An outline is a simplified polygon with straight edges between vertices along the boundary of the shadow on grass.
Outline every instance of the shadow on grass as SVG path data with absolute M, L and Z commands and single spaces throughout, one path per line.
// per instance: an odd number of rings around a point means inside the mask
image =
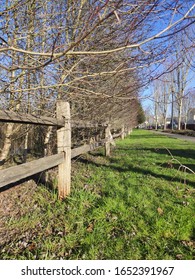
M 177 182 L 179 183 L 184 179 L 176 177 L 174 175 L 172 176 L 166 175 L 162 173 L 163 174 L 157 174 L 157 173 L 150 170 L 139 167 L 135 167 L 131 164 L 128 164 L 123 167 L 119 166 L 117 161 L 113 160 L 111 161 L 112 165 L 108 167 L 114 169 L 120 172 L 127 172 L 131 171 L 137 173 L 148 176 L 148 175 L 153 177 L 165 180 L 169 182 Z M 189 185 L 195 188 L 195 182 L 192 181 L 188 179 L 186 180 L 188 184 Z M 179 165 L 175 165 L 177 171 L 179 169 Z
M 193 164 L 187 164 L 186 166 L 178 163 L 179 164 L 171 163 L 173 162 L 169 162 L 167 163 L 160 164 L 158 165 L 165 168 L 169 168 L 182 171 L 185 172 L 189 174 L 193 174 L 194 171 L 195 173 L 195 165 Z
M 195 150 L 193 149 L 184 149 L 186 150 L 178 149 L 165 149 L 162 148 L 158 149 L 146 149 L 146 150 L 157 153 L 158 154 L 169 155 L 175 157 L 184 157 L 188 159 L 190 159 L 190 158 L 195 160 Z
M 126 146 L 128 147 L 122 147 L 124 148 L 117 147 L 117 150 L 122 151 L 140 150 L 149 151 L 153 153 L 165 155 L 170 155 L 170 159 L 172 154 L 173 157 L 182 157 L 188 159 L 194 159 L 195 161 L 195 149 L 187 149 L 183 150 L 181 149 L 177 149 L 169 148 L 171 149 L 161 148 L 144 148 L 142 149 L 138 147 L 133 147 L 133 148 L 129 146 L 130 147 Z
M 109 165 L 98 163 L 95 158 L 88 158 L 82 157 L 84 158 L 80 158 L 79 161 L 86 164 L 91 164 L 97 167 L 104 167 L 120 172 L 127 172 L 132 171 L 132 172 L 148 176 L 153 176 L 151 177 L 159 178 L 165 180 L 169 182 L 176 182 L 181 183 L 183 180 L 183 178 L 180 178 L 173 175 L 174 176 L 170 176 L 162 173 L 163 174 L 159 174 L 151 170 L 145 169 L 142 167 L 134 167 L 133 164 L 125 163 L 125 161 L 124 160 L 123 165 L 116 159 L 110 158 L 110 163 Z M 187 184 L 192 187 L 195 188 L 195 182 L 188 179 L 186 179 Z M 179 165 L 176 164 L 173 168 L 176 167 L 176 172 L 179 168 Z M 191 169 L 193 170 L 195 166 L 194 165 L 190 165 Z M 161 167 L 167 167 L 161 165 Z

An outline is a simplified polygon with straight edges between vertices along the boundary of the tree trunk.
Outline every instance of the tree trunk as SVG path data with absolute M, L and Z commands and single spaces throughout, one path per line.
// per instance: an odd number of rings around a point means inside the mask
M 49 143 L 51 138 L 53 127 L 51 126 L 49 126 L 47 130 L 47 132 L 45 136 L 44 143 L 44 156 L 48 156 L 52 154 L 50 152 L 49 149 Z
M 167 120 L 165 116 L 164 121 L 164 130 L 166 130 L 167 122 L 166 124 Z
M 5 162 L 8 157 L 10 151 L 11 145 L 11 138 L 13 131 L 14 124 L 12 123 L 8 123 L 6 129 L 4 143 L 3 147 L 1 151 L 0 158 L 0 168 L 1 170 L 2 166 Z
M 26 162 L 27 158 L 28 145 L 29 133 L 29 125 L 27 125 L 27 127 L 25 137 L 24 148 L 23 157 L 23 161 Z
M 181 130 L 181 119 L 182 105 L 182 100 L 181 98 L 178 110 L 178 130 Z

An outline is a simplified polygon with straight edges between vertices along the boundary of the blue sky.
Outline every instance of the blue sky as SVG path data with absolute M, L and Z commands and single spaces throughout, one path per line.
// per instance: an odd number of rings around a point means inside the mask
M 184 15 L 189 8 L 190 7 L 194 4 L 194 1 L 181 1 L 182 7 L 181 11 L 179 11 L 183 13 L 167 13 L 163 18 L 163 13 L 161 16 L 157 22 L 156 22 L 154 27 L 155 27 L 152 32 L 152 35 L 158 33 L 167 27 L 168 24 L 176 21 Z M 144 87 L 140 90 L 141 100 L 144 109 L 151 105 L 151 108 L 153 104 L 152 100 L 153 86 L 152 84 L 148 84 L 148 86 L 144 88 Z M 172 59 L 172 52 L 177 48 L 177 44 L 175 45 L 175 49 L 171 44 L 172 40 L 168 40 L 173 38 L 173 36 L 169 36 L 159 39 L 156 40 L 159 42 L 154 42 L 160 45 L 163 41 L 164 48 L 168 50 L 165 51 L 165 56 L 166 63 Z M 192 64 L 191 69 L 188 76 L 188 82 L 185 90 L 186 92 L 190 89 L 195 87 L 195 60 L 190 62 L 192 62 Z M 156 67 L 157 69 L 156 74 L 156 76 L 161 75 L 161 74 L 164 70 L 163 69 L 163 65 L 167 65 L 163 62 L 161 63 L 155 63 L 146 71 L 151 70 L 151 71 Z M 188 35 L 188 33 L 191 29 L 195 34 L 194 25 L 194 24 L 184 29 L 182 32 L 187 34 L 187 39 Z M 189 20 L 183 21 L 181 25 L 178 30 L 183 27 L 188 25 L 189 23 L 190 18 Z M 174 28 L 169 30 L 165 33 L 162 35 L 165 36 L 174 33 Z M 178 41 L 180 45 L 181 31 L 177 33 L 176 33 L 175 37 L 180 39 Z M 155 76 L 153 72 L 151 79 Z M 194 9 L 191 15 L 194 16 Z M 191 59 L 189 60 L 193 60 L 193 56 L 189 58 Z M 194 43 L 189 41 L 188 44 L 192 43 L 193 44 Z M 152 43 L 151 41 L 151 47 L 152 45 L 153 41 Z M 158 2 L 162 2 L 164 1 L 160 1 Z M 185 45 L 185 40 L 184 43 Z

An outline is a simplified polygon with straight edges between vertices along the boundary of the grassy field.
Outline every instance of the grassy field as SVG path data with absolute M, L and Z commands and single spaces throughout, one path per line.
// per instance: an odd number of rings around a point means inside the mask
M 2 245 L 0 259 L 88 259 L 93 260 L 102 259 L 195 259 L 195 175 L 190 171 L 195 171 L 195 149 L 193 143 L 170 138 L 163 135 L 154 134 L 149 131 L 135 130 L 132 135 L 122 141 L 118 140 L 110 158 L 105 158 L 103 149 L 80 157 L 73 163 L 72 182 L 72 191 L 70 196 L 63 201 L 58 201 L 56 191 L 52 191 L 42 186 L 34 188 L 29 191 L 27 200 L 19 198 L 15 201 L 18 214 L 7 217 L 4 223 L 9 236 Z

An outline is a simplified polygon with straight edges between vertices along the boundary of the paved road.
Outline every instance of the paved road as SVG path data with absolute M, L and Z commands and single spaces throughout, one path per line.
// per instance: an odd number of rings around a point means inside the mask
M 159 134 L 166 135 L 169 137 L 175 138 L 188 141 L 193 142 L 195 143 L 195 137 L 180 135 L 178 134 L 168 133 L 157 131 L 152 131 Z

